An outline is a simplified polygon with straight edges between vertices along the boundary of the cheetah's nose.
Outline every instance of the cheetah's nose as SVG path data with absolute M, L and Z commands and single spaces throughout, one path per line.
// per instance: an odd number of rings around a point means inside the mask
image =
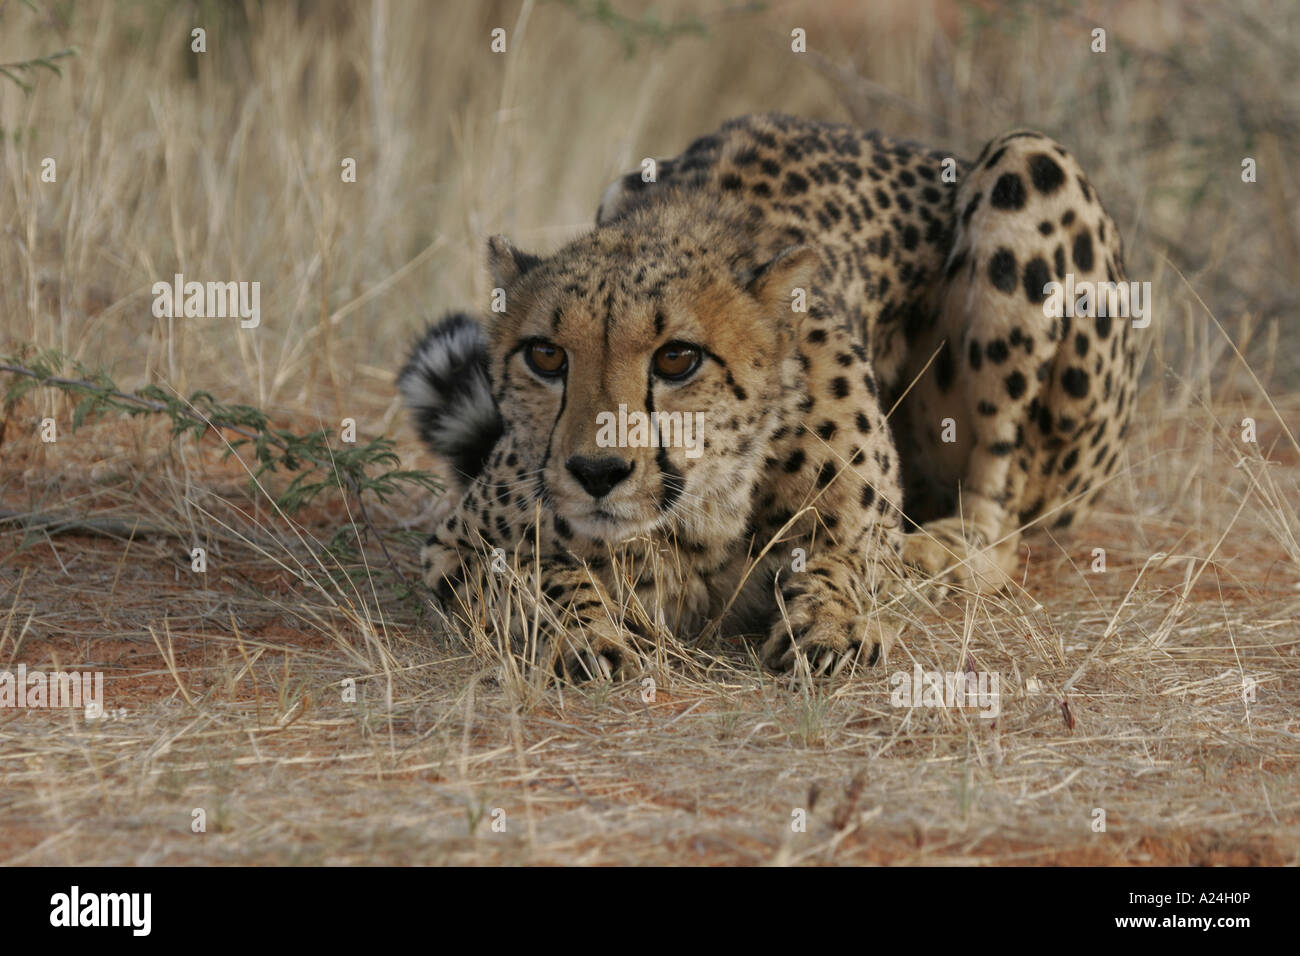
M 634 464 L 617 457 L 593 458 L 577 454 L 566 459 L 565 466 L 583 488 L 595 498 L 601 498 L 633 472 Z

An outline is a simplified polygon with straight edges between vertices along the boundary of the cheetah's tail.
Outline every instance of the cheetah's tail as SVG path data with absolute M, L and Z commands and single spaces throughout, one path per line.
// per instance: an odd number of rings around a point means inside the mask
M 451 313 L 430 327 L 417 342 L 396 383 L 421 438 L 435 454 L 451 463 L 459 481 L 466 485 L 481 472 L 493 447 L 502 433 L 502 419 L 493 397 L 488 372 L 487 340 L 482 327 L 476 319 L 464 313 Z

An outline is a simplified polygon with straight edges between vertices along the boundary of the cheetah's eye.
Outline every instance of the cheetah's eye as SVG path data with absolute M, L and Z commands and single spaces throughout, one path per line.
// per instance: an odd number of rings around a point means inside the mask
M 565 351 L 560 347 L 549 342 L 539 340 L 528 344 L 524 350 L 525 361 L 532 371 L 544 378 L 556 378 L 565 371 L 567 364 L 567 357 Z
M 671 342 L 659 348 L 655 353 L 653 359 L 653 367 L 656 374 L 667 380 L 682 380 L 690 376 L 699 367 L 702 356 L 702 350 L 695 346 L 679 342 Z

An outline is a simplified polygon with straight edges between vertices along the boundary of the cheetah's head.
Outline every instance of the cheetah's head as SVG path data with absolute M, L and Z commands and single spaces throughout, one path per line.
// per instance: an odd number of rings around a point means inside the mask
M 808 285 L 819 260 L 807 247 L 788 248 L 775 254 L 724 252 L 717 224 L 701 233 L 696 220 L 676 230 L 648 229 L 635 218 L 597 229 L 546 259 L 520 252 L 501 236 L 489 241 L 489 264 L 495 288 L 504 291 L 505 310 L 492 315 L 489 325 L 489 364 L 495 397 L 518 457 L 513 479 L 553 513 L 556 532 L 612 542 L 641 534 L 674 532 L 703 541 L 722 514 L 748 513 L 748 498 L 762 468 L 767 445 L 776 426 L 782 383 L 790 380 L 795 353 L 790 312 L 792 288 Z

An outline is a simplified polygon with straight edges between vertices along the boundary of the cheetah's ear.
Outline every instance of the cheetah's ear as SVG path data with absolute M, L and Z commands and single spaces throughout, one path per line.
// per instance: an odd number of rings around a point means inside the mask
M 758 267 L 744 282 L 746 290 L 758 300 L 768 306 L 784 305 L 789 308 L 792 290 L 796 288 L 807 288 L 821 264 L 820 255 L 810 246 L 789 246 L 772 259 Z
M 518 249 L 512 245 L 508 238 L 503 235 L 495 235 L 488 240 L 488 262 L 490 274 L 494 287 L 508 288 L 521 276 L 539 264 L 543 259 Z

